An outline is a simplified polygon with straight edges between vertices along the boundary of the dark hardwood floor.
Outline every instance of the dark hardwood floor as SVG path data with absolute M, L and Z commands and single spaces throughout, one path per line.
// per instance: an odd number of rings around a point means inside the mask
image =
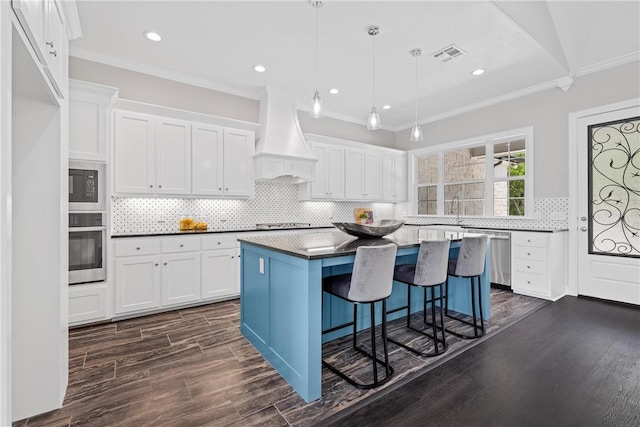
M 640 426 L 640 308 L 581 298 L 566 297 L 543 308 L 507 329 L 409 383 L 386 391 L 385 396 L 350 413 L 342 412 L 321 425 L 348 426 L 561 426 Z
M 390 360 L 396 371 L 390 382 L 375 390 L 358 390 L 329 371 L 323 368 L 323 394 L 321 400 L 305 403 L 279 375 L 240 334 L 239 300 L 235 300 L 71 330 L 69 336 L 69 384 L 63 408 L 13 423 L 15 427 L 52 426 L 243 426 L 306 426 L 327 418 L 373 397 L 398 383 L 405 383 L 473 346 L 482 340 L 464 340 L 448 337 L 449 351 L 441 357 L 426 359 L 415 356 L 395 345 L 390 345 Z M 492 317 L 487 323 L 487 330 L 490 335 L 549 303 L 545 301 L 500 290 L 491 290 Z M 322 346 L 324 357 L 339 363 L 354 377 L 366 380 L 371 373 L 369 360 L 355 356 L 350 347 L 350 337 L 345 337 Z M 389 334 L 404 341 L 417 340 L 416 334 L 407 335 L 403 319 L 389 323 Z M 368 347 L 369 332 L 359 336 L 361 346 Z

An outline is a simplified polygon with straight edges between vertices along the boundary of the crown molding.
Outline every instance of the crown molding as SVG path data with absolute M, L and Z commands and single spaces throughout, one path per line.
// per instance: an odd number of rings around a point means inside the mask
M 428 123 L 433 122 L 451 117 L 497 104 L 507 101 L 549 89 L 558 87 L 558 80 L 556 79 L 551 81 L 546 82 L 526 88 L 514 91 L 509 93 L 485 100 L 459 108 L 451 110 L 419 120 L 418 123 L 421 125 Z M 396 132 L 414 127 L 415 121 L 413 121 L 399 126 L 395 127 Z
M 606 70 L 612 68 L 636 61 L 640 61 L 640 50 L 632 53 L 608 60 L 595 64 L 580 68 L 575 74 L 575 77 L 579 77 L 593 73 Z
M 566 85 L 571 76 L 566 76 L 526 88 L 518 90 L 456 109 L 451 110 L 419 120 L 420 125 L 433 122 L 476 110 L 546 90 L 554 88 L 560 88 L 566 92 L 569 88 Z M 574 77 L 575 78 L 602 71 L 636 61 L 640 61 L 640 51 L 629 54 L 599 63 L 580 68 L 576 73 Z M 412 128 L 415 122 L 415 120 L 390 129 L 397 132 Z M 571 81 L 570 87 L 574 80 Z M 567 87 L 566 90 L 562 87 Z
M 203 79 L 157 67 L 147 65 L 137 62 L 99 53 L 74 46 L 70 46 L 70 56 L 129 70 L 169 80 L 213 90 L 251 99 L 258 100 L 261 92 L 260 90 L 244 90 L 205 79 Z
M 76 2 L 71 0 L 62 0 L 60 3 L 64 20 L 66 30 L 69 40 L 73 40 L 82 37 L 83 34 L 77 9 Z

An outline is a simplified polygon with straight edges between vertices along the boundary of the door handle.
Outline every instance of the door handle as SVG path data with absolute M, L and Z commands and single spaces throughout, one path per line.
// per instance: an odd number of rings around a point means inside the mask
M 580 226 L 580 231 L 586 232 L 588 230 L 586 226 L 582 226 L 581 228 Z
M 581 217 L 580 218 L 581 221 L 586 221 L 587 219 L 587 217 L 585 216 L 583 216 Z

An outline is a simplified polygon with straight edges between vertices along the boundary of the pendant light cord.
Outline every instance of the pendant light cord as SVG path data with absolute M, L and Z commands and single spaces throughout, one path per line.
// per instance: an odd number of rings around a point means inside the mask
M 318 2 L 317 0 L 315 4 L 316 14 L 315 13 L 316 17 L 315 46 L 315 50 L 316 80 L 316 90 L 318 90 L 319 81 L 318 62 L 318 29 L 319 23 L 318 10 L 320 6 L 319 0 Z
M 417 127 L 418 123 L 418 57 L 416 54 L 415 59 L 416 59 L 415 64 L 416 71 L 415 72 L 415 81 L 416 90 L 415 111 L 415 124 Z
M 375 46 L 375 40 L 376 34 L 373 34 L 373 64 L 372 69 L 373 69 L 372 90 L 372 107 L 375 108 L 375 55 L 376 51 Z

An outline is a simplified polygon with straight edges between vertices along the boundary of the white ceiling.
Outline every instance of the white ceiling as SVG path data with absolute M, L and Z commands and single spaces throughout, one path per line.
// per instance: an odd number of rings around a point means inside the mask
M 424 121 L 452 114 L 485 102 L 552 86 L 558 80 L 638 59 L 640 48 L 640 1 L 495 2 L 487 1 L 328 1 L 319 11 L 319 88 L 329 115 L 363 124 L 372 104 L 372 37 L 367 34 L 368 26 L 379 25 L 380 33 L 376 38 L 376 106 L 380 112 L 384 129 L 397 130 L 409 127 L 414 119 L 415 85 L 415 61 L 408 52 L 421 47 L 423 55 L 419 60 L 419 117 Z M 257 98 L 265 86 L 273 86 L 294 93 L 301 107 L 307 106 L 315 88 L 315 10 L 306 0 L 288 1 L 96 1 L 76 0 L 84 37 L 71 42 L 72 55 L 204 85 L 212 88 Z M 453 43 L 466 51 L 465 55 L 443 64 L 429 54 Z M 148 30 L 158 31 L 164 38 L 160 43 L 149 42 L 142 34 Z M 252 69 L 258 62 L 266 67 L 268 72 L 259 74 Z M 470 72 L 477 68 L 487 69 L 484 75 L 475 78 Z M 340 90 L 339 95 L 329 95 L 328 90 L 334 86 Z M 382 104 L 391 104 L 391 110 L 381 111 Z

